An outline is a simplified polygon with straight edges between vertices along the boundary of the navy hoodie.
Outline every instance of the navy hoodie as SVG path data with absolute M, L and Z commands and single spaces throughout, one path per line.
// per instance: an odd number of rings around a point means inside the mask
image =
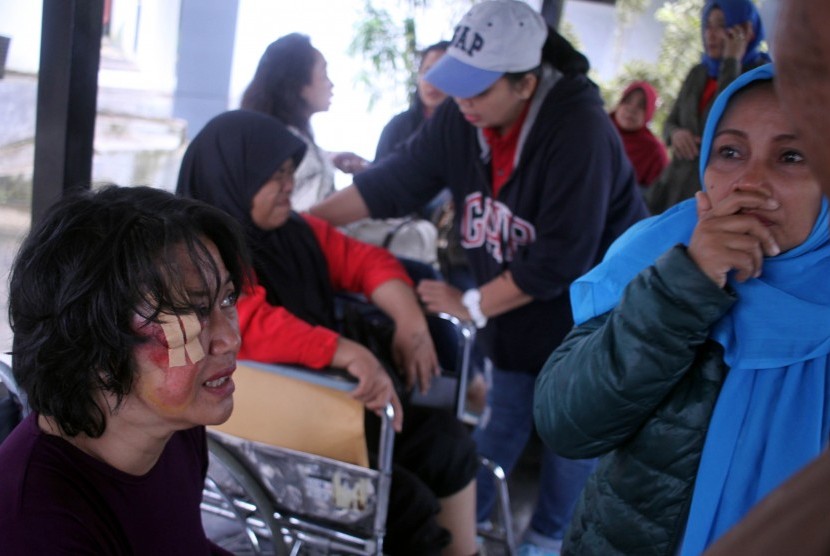
M 355 182 L 373 218 L 400 216 L 413 212 L 430 200 L 446 185 L 451 189 L 456 207 L 456 223 L 477 284 L 483 285 L 509 268 L 518 287 L 533 298 L 533 302 L 490 319 L 481 333 L 483 346 L 498 368 L 536 373 L 573 325 L 568 290 L 571 283 L 599 262 L 612 241 L 634 223 L 647 215 L 634 175 L 619 138 L 603 108 L 596 86 L 582 73 L 564 75 L 546 66 L 520 134 L 514 171 L 495 199 L 492 195 L 489 148 L 481 132 L 465 120 L 453 100 L 446 101 L 407 144 L 385 160 L 355 177 Z

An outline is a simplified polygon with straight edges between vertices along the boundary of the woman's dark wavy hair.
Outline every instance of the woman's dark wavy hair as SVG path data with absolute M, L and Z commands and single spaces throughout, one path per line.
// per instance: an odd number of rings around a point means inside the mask
M 249 279 L 246 269 L 250 268 L 245 242 L 236 222 L 223 212 L 199 201 L 183 198 L 153 188 L 108 186 L 95 192 L 86 191 L 69 194 L 52 207 L 25 240 L 14 261 L 10 278 L 9 313 L 13 334 L 13 374 L 33 410 L 54 419 L 66 435 L 102 436 L 109 412 L 115 410 L 131 390 L 135 379 L 134 348 L 143 341 L 137 332 L 133 321 L 136 314 L 148 321 L 158 321 L 159 313 L 186 314 L 196 309 L 188 298 L 181 258 L 181 245 L 200 272 L 205 291 L 216 294 L 221 285 L 219 271 L 209 252 L 206 239 L 215 244 L 238 292 Z M 101 391 L 113 394 L 117 406 L 108 410 L 99 406 Z
M 309 106 L 301 96 L 301 89 L 311 82 L 317 51 L 312 45 L 308 36 L 297 33 L 292 33 L 280 38 L 269 45 L 260 59 L 255 75 L 242 95 L 241 108 L 265 113 L 281 120 L 284 124 L 298 128 L 309 137 L 313 137 L 309 119 Z

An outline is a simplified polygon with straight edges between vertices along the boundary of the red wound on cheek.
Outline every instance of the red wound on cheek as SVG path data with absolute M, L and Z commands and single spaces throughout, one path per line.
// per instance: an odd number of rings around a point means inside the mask
M 149 322 L 141 329 L 145 336 L 149 341 L 139 346 L 138 350 L 143 353 L 146 357 L 152 361 L 154 365 L 160 368 L 167 368 L 169 365 L 169 347 L 167 339 L 161 326 L 157 323 Z

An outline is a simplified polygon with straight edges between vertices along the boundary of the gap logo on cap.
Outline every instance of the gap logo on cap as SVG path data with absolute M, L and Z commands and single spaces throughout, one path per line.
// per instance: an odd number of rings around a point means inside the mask
M 480 51 L 484 45 L 484 38 L 479 34 L 474 31 L 473 32 L 469 26 L 462 26 L 460 25 L 455 28 L 453 37 L 451 41 L 452 46 L 461 50 L 471 56 L 477 51 Z

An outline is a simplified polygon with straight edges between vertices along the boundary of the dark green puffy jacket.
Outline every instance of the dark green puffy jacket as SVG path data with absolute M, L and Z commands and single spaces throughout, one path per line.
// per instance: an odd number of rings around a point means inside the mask
M 684 246 L 675 246 L 629 283 L 617 307 L 576 327 L 550 357 L 537 380 L 534 413 L 540 437 L 557 453 L 570 458 L 603 457 L 585 486 L 566 537 L 564 553 L 578 555 L 674 555 L 681 541 L 703 445 L 714 405 L 727 372 L 722 347 L 708 337 L 712 326 L 730 309 L 736 297 L 707 278 L 687 255 Z

